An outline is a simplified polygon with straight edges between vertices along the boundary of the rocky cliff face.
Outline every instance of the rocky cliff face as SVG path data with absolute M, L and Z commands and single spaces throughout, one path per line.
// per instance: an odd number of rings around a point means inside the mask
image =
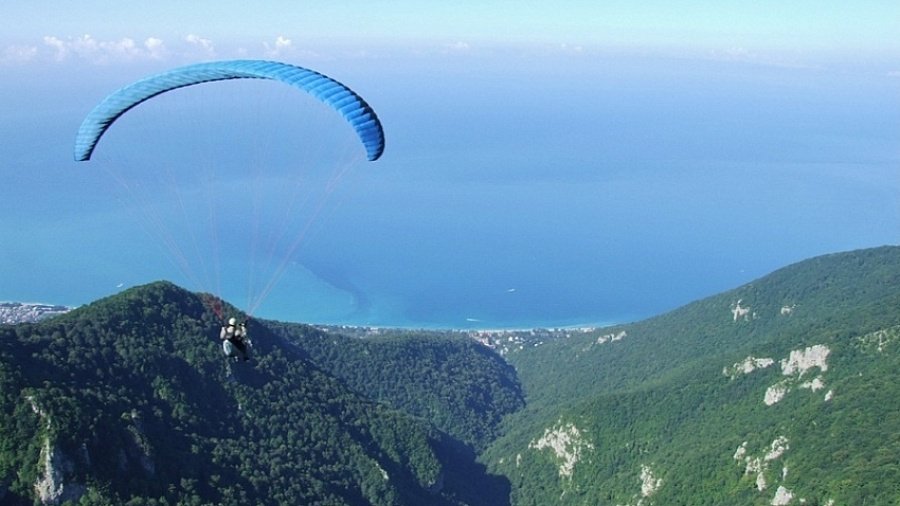
M 74 466 L 71 460 L 65 456 L 61 450 L 53 446 L 48 437 L 41 452 L 43 472 L 35 485 L 35 492 L 42 505 L 57 505 L 67 501 L 77 502 L 87 491 L 87 486 L 70 481 Z
M 85 486 L 71 481 L 71 477 L 74 470 L 74 463 L 59 448 L 54 445 L 49 435 L 44 438 L 39 461 L 39 466 L 41 473 L 34 485 L 35 493 L 41 504 L 48 505 L 56 505 L 68 501 L 77 501 L 88 491 Z M 47 428 L 51 429 L 53 423 L 49 416 L 36 403 L 33 399 L 29 399 L 34 412 L 37 413 Z

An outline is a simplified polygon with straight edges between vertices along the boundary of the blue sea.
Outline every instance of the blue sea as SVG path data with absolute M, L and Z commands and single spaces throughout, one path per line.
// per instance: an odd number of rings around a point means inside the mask
M 602 55 L 589 58 L 415 60 L 380 65 L 333 62 L 321 70 L 358 91 L 380 115 L 388 143 L 381 161 L 367 163 L 354 135 L 333 112 L 263 84 L 221 83 L 136 107 L 112 126 L 89 163 L 72 162 L 72 143 L 81 118 L 108 93 L 156 69 L 98 72 L 74 68 L 24 74 L 0 84 L 0 175 L 4 190 L 0 206 L 0 300 L 82 305 L 137 285 L 165 278 L 192 290 L 211 292 L 258 317 L 311 323 L 427 328 L 481 329 L 594 326 L 639 320 L 740 285 L 796 261 L 825 253 L 900 243 L 900 83 L 896 74 L 860 67 L 853 72 L 721 61 Z

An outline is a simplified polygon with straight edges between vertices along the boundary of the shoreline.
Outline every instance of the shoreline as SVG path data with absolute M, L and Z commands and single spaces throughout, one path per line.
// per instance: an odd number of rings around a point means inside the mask
M 478 327 L 453 327 L 437 325 L 375 325 L 344 323 L 318 323 L 268 318 L 259 319 L 280 322 L 302 324 L 324 329 L 352 329 L 369 334 L 376 334 L 388 332 L 452 332 L 486 336 L 494 334 L 530 333 L 541 332 L 570 332 L 587 333 L 628 323 L 630 322 L 609 321 L 590 323 L 580 323 L 560 325 L 521 325 Z M 7 323 L 9 313 L 37 313 L 29 318 L 21 321 L 36 321 L 35 318 L 44 318 L 68 312 L 79 307 L 41 302 L 0 301 L 0 322 Z

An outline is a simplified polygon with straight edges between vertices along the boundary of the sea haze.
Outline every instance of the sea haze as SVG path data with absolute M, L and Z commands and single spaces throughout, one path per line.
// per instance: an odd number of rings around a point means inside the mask
M 181 95 L 128 113 L 99 144 L 94 162 L 72 163 L 71 144 L 80 119 L 102 97 L 135 77 L 97 76 L 74 84 L 69 97 L 48 85 L 6 90 L 2 103 L 11 113 L 0 125 L 4 184 L 0 300 L 25 300 L 77 305 L 155 279 L 170 279 L 188 288 L 216 293 L 260 317 L 320 323 L 440 328 L 516 328 L 606 324 L 643 318 L 738 285 L 790 263 L 824 253 L 896 243 L 900 237 L 900 97 L 897 77 L 729 62 L 606 56 L 574 59 L 412 61 L 393 67 L 337 67 L 324 70 L 359 91 L 377 111 L 385 127 L 387 148 L 381 161 L 366 163 L 354 137 L 337 115 L 305 103 L 302 110 L 281 105 L 292 92 L 230 82 L 206 86 L 227 91 Z M 237 103 L 260 90 L 275 100 L 251 105 L 252 118 L 217 107 L 190 109 L 205 100 Z M 181 214 L 164 234 L 153 230 L 156 219 Z M 187 269 L 170 258 L 190 249 Z M 115 181 L 121 177 L 141 189 L 138 196 Z M 26 105 L 10 103 L 10 93 L 29 97 Z M 253 138 L 253 149 L 238 148 L 243 137 Z M 165 234 L 189 246 L 172 249 Z M 318 194 L 339 180 L 320 205 Z M 213 125 L 195 141 L 199 125 Z M 270 261 L 283 268 L 273 277 Z

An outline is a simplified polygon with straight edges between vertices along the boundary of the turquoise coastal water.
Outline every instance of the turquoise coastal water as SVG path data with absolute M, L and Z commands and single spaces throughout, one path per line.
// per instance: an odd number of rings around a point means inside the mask
M 284 257 L 284 272 L 253 313 L 260 317 L 317 323 L 438 328 L 517 328 L 598 325 L 640 319 L 742 284 L 792 262 L 819 254 L 900 242 L 900 100 L 893 75 L 843 76 L 807 69 L 746 69 L 721 63 L 697 63 L 686 69 L 602 61 L 593 69 L 562 67 L 539 76 L 480 67 L 474 77 L 453 69 L 427 68 L 398 84 L 391 75 L 346 76 L 345 82 L 359 81 L 385 125 L 388 147 L 379 163 L 355 165 L 313 220 L 300 245 Z M 0 299 L 78 305 L 151 280 L 168 279 L 192 290 L 213 290 L 241 308 L 255 305 L 248 273 L 263 268 L 253 249 L 232 247 L 231 242 L 252 243 L 249 207 L 233 206 L 223 230 L 240 235 L 216 240 L 218 281 L 199 283 L 168 259 L 172 251 L 158 235 L 146 230 L 149 219 L 134 212 L 137 202 L 122 202 L 94 166 L 71 162 L 71 142 L 81 118 L 95 101 L 124 81 L 89 82 L 62 97 L 38 85 L 18 90 L 5 83 L 0 104 L 7 113 L 0 125 L 4 197 L 0 205 Z M 229 154 L 230 139 L 248 131 L 210 116 L 220 134 L 207 137 L 206 153 L 215 152 L 224 184 L 237 183 L 235 201 L 248 191 L 236 178 L 250 162 Z M 118 146 L 144 159 L 143 142 L 123 138 L 98 147 L 98 153 Z M 171 142 L 172 159 L 190 158 L 198 149 Z M 289 205 L 290 198 L 267 190 L 259 201 Z M 178 139 L 190 133 L 170 122 L 168 134 Z M 283 118 L 274 118 L 273 139 L 284 135 Z M 314 117 L 314 125 L 329 125 L 329 118 Z M 268 227 L 279 218 L 256 220 Z M 34 97 L 24 104 L 8 97 Z M 328 141 L 346 147 L 346 138 Z

